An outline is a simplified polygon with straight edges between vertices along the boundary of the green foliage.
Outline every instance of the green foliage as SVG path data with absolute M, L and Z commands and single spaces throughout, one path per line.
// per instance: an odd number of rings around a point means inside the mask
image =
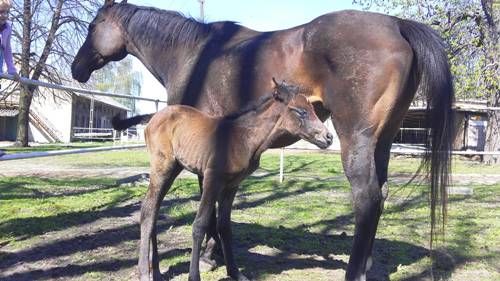
M 134 70 L 132 58 L 129 56 L 122 60 L 117 62 L 110 63 L 103 67 L 102 69 L 98 70 L 92 75 L 91 82 L 97 90 L 119 94 L 138 96 L 140 95 L 142 82 L 142 73 L 136 70 Z M 115 98 L 121 103 L 134 111 L 135 111 L 135 101 L 130 99 Z
M 464 1 L 460 0 L 445 1 L 429 0 L 355 0 L 354 2 L 367 9 L 381 8 L 384 12 L 405 18 L 427 23 L 440 33 L 447 44 L 451 67 L 455 80 L 454 80 L 457 97 L 463 99 L 487 99 L 491 100 L 500 95 L 499 87 L 498 44 L 498 32 L 487 20 L 484 8 L 479 0 Z M 495 14 L 494 6 L 491 13 Z

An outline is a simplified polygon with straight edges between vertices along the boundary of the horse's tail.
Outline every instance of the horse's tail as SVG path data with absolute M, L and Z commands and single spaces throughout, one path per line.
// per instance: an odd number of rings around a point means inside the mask
M 119 115 L 115 115 L 112 119 L 112 125 L 115 130 L 121 131 L 138 124 L 143 124 L 147 123 L 151 119 L 154 114 L 155 113 L 151 114 L 139 115 L 129 118 L 125 119 L 120 119 Z
M 428 26 L 414 21 L 399 19 L 398 24 L 402 35 L 409 43 L 413 50 L 415 62 L 413 73 L 418 77 L 420 91 L 426 96 L 427 104 L 427 115 L 426 126 L 430 131 L 427 136 L 425 157 L 422 163 L 427 169 L 427 174 L 430 180 L 431 192 L 430 200 L 431 208 L 431 248 L 435 233 L 436 220 L 441 219 L 443 231 L 447 213 L 447 186 L 450 180 L 451 158 L 451 153 L 454 136 L 454 115 L 452 109 L 452 103 L 454 99 L 454 92 L 451 74 L 444 43 L 438 34 Z M 439 203 L 441 216 L 436 215 L 436 207 Z

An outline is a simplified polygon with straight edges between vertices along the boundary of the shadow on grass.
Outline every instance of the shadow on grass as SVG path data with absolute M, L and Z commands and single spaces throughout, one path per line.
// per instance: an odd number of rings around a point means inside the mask
M 325 269 L 345 269 L 347 265 L 344 261 L 336 259 L 335 255 L 348 255 L 352 242 L 352 237 L 344 235 L 327 235 L 309 232 L 303 228 L 271 228 L 256 224 L 233 223 L 235 255 L 244 274 L 251 278 L 258 279 L 268 274 L 279 274 L 287 270 L 296 269 L 318 268 Z M 2 256 L 0 269 L 4 270 L 19 263 L 28 263 L 100 248 L 114 246 L 130 240 L 139 241 L 139 228 L 138 224 L 134 224 L 119 228 L 106 230 L 92 235 L 82 235 L 31 249 Z M 39 270 L 31 270 L 2 277 L 8 280 L 28 280 L 79 276 L 87 272 L 110 272 L 135 267 L 137 261 L 135 249 L 126 249 L 121 256 L 114 256 L 108 260 L 86 264 L 70 264 L 66 266 L 57 266 Z M 417 261 L 429 252 L 424 248 L 402 242 L 376 238 L 374 258 L 376 262 L 377 272 L 376 280 L 387 280 L 390 273 L 394 272 L 400 264 L 410 264 Z M 189 250 L 184 248 L 175 248 L 175 245 L 168 245 L 168 251 L 160 250 L 160 257 L 164 259 L 185 256 Z M 165 277 L 170 277 L 189 272 L 189 263 L 184 261 L 173 265 L 164 273 Z M 271 254 L 264 254 L 252 249 L 264 246 L 277 250 Z M 159 232 L 165 232 L 171 224 L 163 221 L 159 223 Z
M 35 178 L 34 177 L 8 177 L 0 179 L 0 184 L 1 200 L 34 199 L 70 196 L 76 196 L 81 195 L 99 190 L 118 188 L 115 183 L 115 180 L 111 179 L 92 178 L 76 179 Z
M 353 213 L 347 213 L 330 220 L 325 220 L 311 224 L 305 224 L 295 228 L 276 228 L 246 223 L 233 223 L 235 254 L 244 274 L 252 278 L 258 279 L 268 274 L 277 274 L 293 269 L 321 268 L 326 269 L 346 269 L 346 262 L 338 259 L 337 255 L 349 255 L 353 237 L 345 235 L 336 235 L 328 234 L 330 230 L 340 229 L 353 222 Z M 27 280 L 79 276 L 89 271 L 112 272 L 135 267 L 137 250 L 135 245 L 126 242 L 139 240 L 139 225 L 133 221 L 119 227 L 86 234 L 79 234 L 25 250 L 0 255 L 0 272 L 22 264 L 31 263 L 93 250 L 103 247 L 113 247 L 124 250 L 122 254 L 104 261 L 87 264 L 71 264 L 67 266 L 49 267 L 43 270 L 30 270 L 14 273 L 8 276 L 0 274 L 0 279 L 13 280 Z M 0 229 L 6 231 L 17 228 L 22 229 L 22 224 L 51 226 L 40 230 L 25 229 L 17 234 L 31 236 L 68 227 L 86 224 L 102 218 L 121 218 L 132 217 L 134 212 L 139 211 L 139 202 L 120 207 L 113 205 L 102 206 L 106 210 L 98 211 L 78 212 L 45 218 L 20 219 L 11 221 L 9 225 L 1 224 Z M 388 280 L 390 274 L 396 272 L 399 265 L 412 265 L 428 255 L 428 250 L 419 246 L 395 240 L 376 239 L 374 249 L 374 265 L 368 275 L 369 280 Z M 298 183 L 290 182 L 286 185 L 275 189 L 267 195 L 253 200 L 239 202 L 234 207 L 240 209 L 250 209 L 270 201 L 274 201 L 312 191 L 331 189 L 331 183 L 314 184 L 306 182 L 297 188 L 289 187 Z M 193 221 L 195 213 L 189 212 L 174 220 L 159 220 L 158 225 L 158 233 L 163 233 L 172 226 L 188 225 Z M 162 259 L 182 257 L 188 250 L 173 243 L 161 244 L 160 254 Z M 387 213 L 395 213 L 425 205 L 425 198 L 421 195 L 408 201 L 404 201 L 387 209 Z M 163 275 L 170 277 L 189 272 L 188 262 L 179 262 L 171 266 Z M 461 245 L 471 245 L 470 236 L 475 227 L 464 216 L 463 223 L 464 233 L 460 233 Z M 163 200 L 161 208 L 165 210 L 179 204 L 198 199 L 198 195 Z M 448 276 L 459 265 L 470 259 L 457 259 L 439 275 L 443 277 Z M 264 246 L 278 250 L 270 254 L 263 254 L 253 248 Z M 316 225 L 327 225 L 326 229 L 318 233 L 307 231 L 310 227 Z M 417 280 L 429 275 L 424 271 L 410 276 L 406 280 Z M 458 202 L 464 198 L 452 198 Z

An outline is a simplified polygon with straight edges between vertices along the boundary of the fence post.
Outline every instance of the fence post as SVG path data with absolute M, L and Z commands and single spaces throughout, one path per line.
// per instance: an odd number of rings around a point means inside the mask
M 280 155 L 280 169 L 279 182 L 282 183 L 284 179 L 284 148 L 281 148 Z

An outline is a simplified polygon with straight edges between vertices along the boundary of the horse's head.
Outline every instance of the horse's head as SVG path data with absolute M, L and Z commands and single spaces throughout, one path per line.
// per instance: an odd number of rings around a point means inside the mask
M 273 94 L 274 99 L 275 99 L 286 104 L 286 108 L 282 115 L 282 120 L 281 125 L 283 129 L 295 136 L 297 136 L 324 149 L 331 145 L 333 141 L 333 136 L 316 114 L 313 106 L 306 96 L 299 93 L 300 89 L 299 87 L 285 84 L 286 83 L 278 84 L 273 77 L 273 81 L 275 84 Z
M 123 59 L 127 54 L 125 42 L 121 27 L 111 14 L 114 4 L 114 0 L 106 0 L 104 6 L 99 9 L 97 15 L 89 25 L 86 39 L 76 55 L 72 64 L 72 77 L 80 82 L 85 82 L 89 80 L 90 76 L 93 71 L 101 68 L 109 62 Z M 121 2 L 126 4 L 126 1 Z

